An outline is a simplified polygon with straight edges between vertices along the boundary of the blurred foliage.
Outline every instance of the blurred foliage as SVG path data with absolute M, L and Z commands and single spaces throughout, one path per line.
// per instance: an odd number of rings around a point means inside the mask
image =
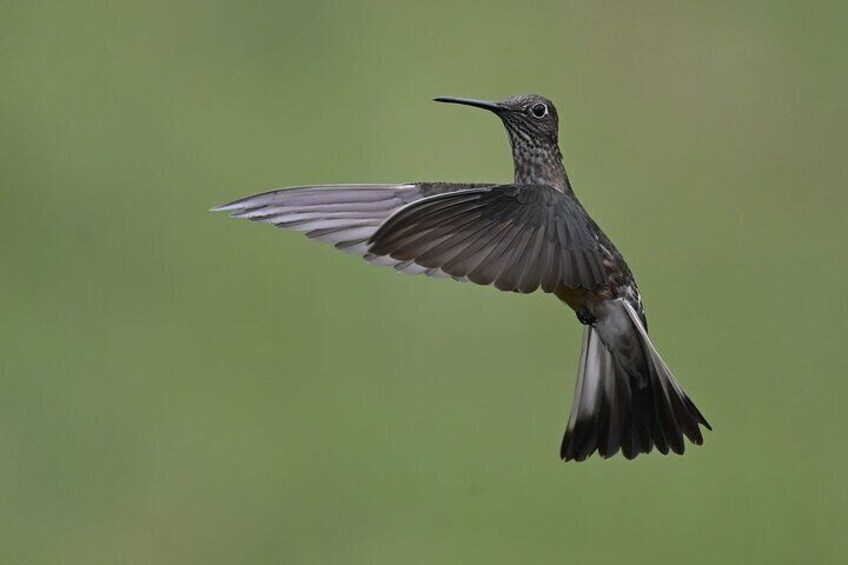
M 606 2 L 5 2 L 0 5 L 0 498 L 0 563 L 665 563 L 839 563 L 848 561 L 848 499 L 846 317 L 846 148 L 848 66 L 844 3 L 774 1 L 679 3 L 652 1 L 636 3 Z M 646 457 L 563 465 L 556 455 L 571 400 L 581 332 L 573 314 L 547 295 L 506 295 L 486 288 L 402 276 L 368 266 L 297 236 L 207 213 L 214 204 L 279 186 L 350 181 L 510 180 L 511 163 L 502 127 L 491 115 L 430 103 L 435 94 L 501 98 L 536 91 L 557 101 L 563 121 L 561 138 L 571 178 L 584 204 L 622 249 L 639 278 L 656 341 L 673 370 L 715 426 L 705 445 L 680 458 Z

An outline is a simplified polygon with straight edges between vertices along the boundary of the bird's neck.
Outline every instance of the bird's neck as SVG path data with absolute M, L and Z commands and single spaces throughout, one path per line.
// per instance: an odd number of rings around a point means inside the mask
M 512 150 L 514 162 L 514 183 L 519 184 L 543 184 L 548 185 L 562 192 L 571 192 L 571 186 L 562 159 L 562 154 L 557 145 L 531 145 L 516 143 L 512 143 Z

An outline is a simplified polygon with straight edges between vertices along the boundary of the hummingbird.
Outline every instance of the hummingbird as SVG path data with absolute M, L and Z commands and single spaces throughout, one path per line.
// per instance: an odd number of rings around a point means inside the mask
M 531 94 L 511 97 L 501 102 L 439 96 L 435 101 L 484 109 L 499 117 L 508 133 L 514 165 L 513 183 L 412 182 L 397 184 L 347 184 L 292 187 L 253 195 L 212 209 L 232 216 L 305 233 L 309 238 L 333 244 L 339 250 L 403 273 L 490 285 L 502 291 L 529 293 L 542 289 L 572 309 L 584 327 L 572 409 L 559 451 L 564 461 L 583 461 L 596 452 L 604 459 L 621 452 L 628 460 L 649 452 L 684 454 L 684 437 L 697 446 L 704 442 L 700 427 L 713 429 L 666 366 L 649 336 L 646 315 L 637 283 L 623 256 L 580 203 L 572 189 L 558 144 L 559 120 L 555 105 L 545 97 Z

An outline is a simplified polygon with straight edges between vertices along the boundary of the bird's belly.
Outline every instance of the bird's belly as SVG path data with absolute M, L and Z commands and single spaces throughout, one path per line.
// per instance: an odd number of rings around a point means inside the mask
M 572 288 L 565 286 L 560 286 L 553 292 L 557 297 L 564 302 L 575 311 L 583 309 L 593 310 L 594 306 L 610 298 L 609 288 L 601 287 L 597 289 L 589 290 L 582 288 Z

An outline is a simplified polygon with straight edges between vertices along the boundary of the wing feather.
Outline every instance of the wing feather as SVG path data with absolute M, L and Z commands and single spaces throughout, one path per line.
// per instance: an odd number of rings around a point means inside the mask
M 214 208 L 213 211 L 229 212 L 231 217 L 269 224 L 282 229 L 305 232 L 308 238 L 332 244 L 341 251 L 362 256 L 365 260 L 375 264 L 391 267 L 400 272 L 425 275 L 436 278 L 447 278 L 451 276 L 438 269 L 426 268 L 409 261 L 402 261 L 389 257 L 379 257 L 368 252 L 369 240 L 385 220 L 409 204 L 435 195 L 463 191 L 492 185 L 488 183 L 461 184 L 455 183 L 424 183 L 327 185 L 307 186 L 276 190 L 251 196 Z M 452 217 L 449 209 L 461 205 L 462 201 L 434 202 L 430 211 L 444 212 L 443 219 Z M 407 235 L 419 237 L 426 236 L 428 232 Z M 404 233 L 398 233 L 396 237 L 403 237 Z
M 498 289 L 528 293 L 540 288 L 551 293 L 559 286 L 593 289 L 607 281 L 607 275 L 603 261 L 604 255 L 596 228 L 572 193 L 565 194 L 543 185 L 499 185 L 434 196 L 406 206 L 383 223 L 371 238 L 370 253 L 399 260 L 408 261 L 480 284 L 494 284 Z
M 343 252 L 359 255 L 370 263 L 391 267 L 400 272 L 492 284 L 503 290 L 531 292 L 539 288 L 551 293 L 559 286 L 594 288 L 606 282 L 607 277 L 595 227 L 572 194 L 563 194 L 547 186 L 432 183 L 406 183 L 402 184 L 319 185 L 277 190 L 244 198 L 214 209 L 231 213 L 232 217 L 273 225 L 282 229 L 305 232 L 308 238 L 330 243 Z

